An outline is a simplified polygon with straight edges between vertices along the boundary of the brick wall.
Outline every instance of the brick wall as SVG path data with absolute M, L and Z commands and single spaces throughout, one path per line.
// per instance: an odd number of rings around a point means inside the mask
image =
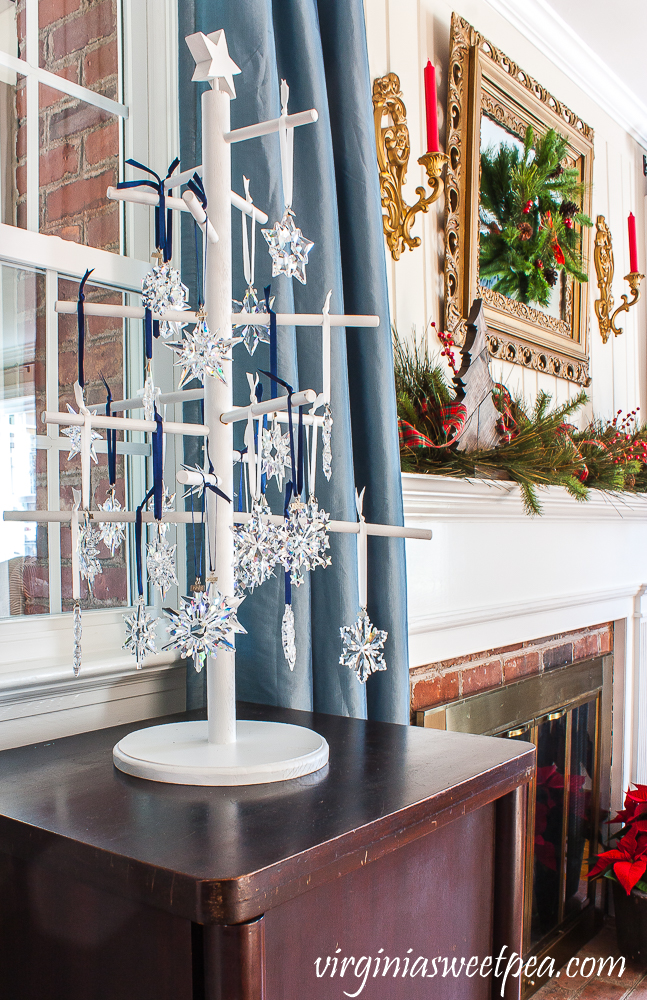
M 411 672 L 411 708 L 412 712 L 503 685 L 529 675 L 536 674 L 608 652 L 613 649 L 613 623 L 603 623 L 589 628 L 514 644 L 414 668 Z
M 40 231 L 95 247 L 117 252 L 119 248 L 119 207 L 105 199 L 106 188 L 118 180 L 119 125 L 115 117 L 49 87 L 39 85 L 40 177 Z M 112 99 L 118 99 L 117 0 L 39 0 L 39 34 L 40 66 Z M 19 77 L 16 91 L 17 139 L 17 224 L 24 227 L 26 223 L 26 98 L 24 78 Z M 17 1 L 19 47 L 24 56 L 24 0 Z

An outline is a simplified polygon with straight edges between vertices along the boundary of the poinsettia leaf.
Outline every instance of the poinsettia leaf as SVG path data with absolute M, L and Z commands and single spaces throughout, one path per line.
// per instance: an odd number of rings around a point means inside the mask
M 647 867 L 647 859 L 642 858 L 634 861 L 619 861 L 614 864 L 614 872 L 628 895 L 645 871 Z

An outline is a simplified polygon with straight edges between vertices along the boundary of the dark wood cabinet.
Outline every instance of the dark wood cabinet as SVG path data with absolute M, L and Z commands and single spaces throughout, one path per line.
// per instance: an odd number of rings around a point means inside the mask
M 309 726 L 324 735 L 330 746 L 330 764 L 317 774 L 287 782 L 238 788 L 210 788 L 145 782 L 114 769 L 111 748 L 124 734 L 145 724 L 118 727 L 0 753 L 0 996 L 11 1000 L 330 1000 L 356 994 L 364 1000 L 483 999 L 499 993 L 490 976 L 442 975 L 442 962 L 432 983 L 433 959 L 485 958 L 502 947 L 520 951 L 525 787 L 534 767 L 534 747 L 517 742 L 241 704 L 240 718 L 266 718 Z M 508 979 L 506 1000 L 518 996 L 519 979 Z

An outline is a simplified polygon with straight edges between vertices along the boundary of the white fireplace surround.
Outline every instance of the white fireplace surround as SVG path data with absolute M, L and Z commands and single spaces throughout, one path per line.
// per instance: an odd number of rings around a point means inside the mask
M 647 596 L 647 497 L 628 494 L 611 496 L 592 490 L 588 501 L 576 502 L 563 488 L 551 487 L 538 491 L 544 514 L 533 518 L 524 513 L 519 487 L 511 482 L 452 479 L 440 476 L 403 474 L 405 524 L 433 529 L 432 543 L 407 541 L 407 565 L 410 663 L 413 667 L 611 621 L 615 622 L 613 744 L 614 802 L 631 780 L 647 782 Z
M 647 781 L 647 596 L 647 497 L 627 495 L 610 497 L 592 490 L 590 501 L 579 504 L 559 487 L 540 491 L 543 516 L 531 518 L 524 513 L 518 487 L 512 483 L 450 479 L 446 477 L 403 474 L 405 524 L 433 529 L 433 541 L 407 541 L 407 563 L 410 667 L 608 622 L 615 621 L 614 704 L 614 799 L 631 780 Z M 132 658 L 121 651 L 123 623 L 120 609 L 84 613 L 84 660 L 81 677 L 73 679 L 71 667 L 72 642 L 69 615 L 34 616 L 29 622 L 30 642 L 25 644 L 24 618 L 4 620 L 0 643 L 0 749 L 183 710 L 185 668 L 172 653 L 162 654 L 140 671 L 133 670 Z

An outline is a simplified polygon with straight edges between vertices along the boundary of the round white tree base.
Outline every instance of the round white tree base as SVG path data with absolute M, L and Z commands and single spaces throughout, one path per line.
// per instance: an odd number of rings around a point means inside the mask
M 237 721 L 237 741 L 230 744 L 210 744 L 207 739 L 207 721 L 191 721 L 147 728 L 128 734 L 113 748 L 113 761 L 117 768 L 131 775 L 155 781 L 192 785 L 243 785 L 280 781 L 306 775 L 321 769 L 328 762 L 329 748 L 325 739 L 315 732 L 299 726 L 261 721 Z

